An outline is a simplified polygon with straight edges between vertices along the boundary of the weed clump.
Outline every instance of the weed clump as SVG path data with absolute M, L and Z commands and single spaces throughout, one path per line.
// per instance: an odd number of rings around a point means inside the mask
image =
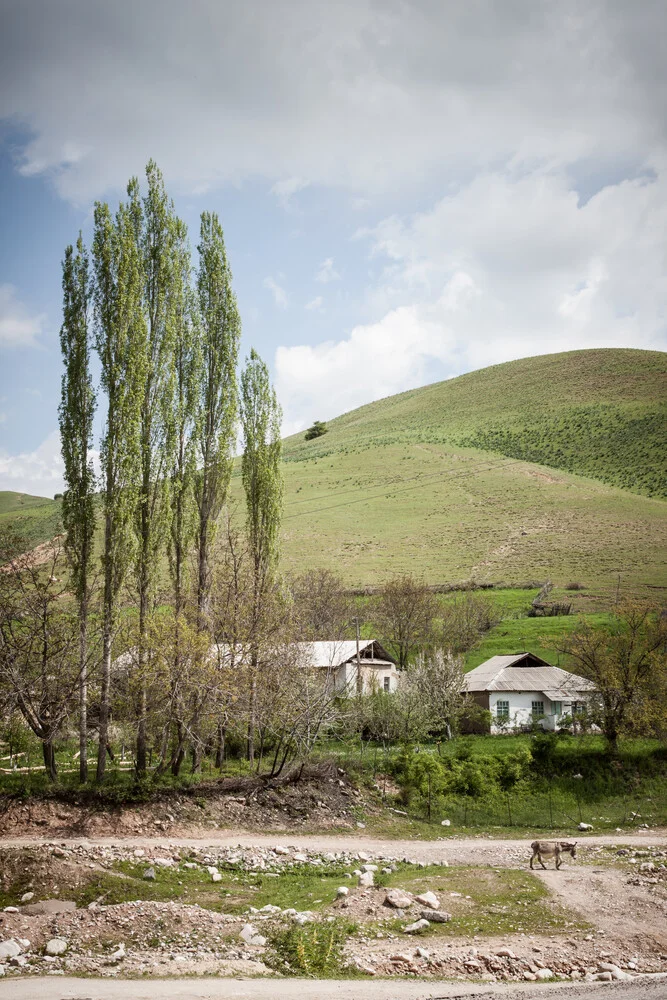
M 268 964 L 281 971 L 316 978 L 327 978 L 358 971 L 347 963 L 343 954 L 344 945 L 348 936 L 356 932 L 358 925 L 345 920 L 337 919 L 326 922 L 292 926 L 275 932 L 271 938 L 271 951 L 267 959 Z

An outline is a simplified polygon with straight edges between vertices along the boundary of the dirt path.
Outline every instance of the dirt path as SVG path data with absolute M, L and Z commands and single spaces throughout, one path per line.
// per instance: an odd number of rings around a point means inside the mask
M 664 1000 L 667 995 L 667 976 L 659 979 L 646 978 L 633 983 L 569 985 L 563 984 L 532 985 L 472 984 L 399 982 L 317 981 L 297 979 L 243 981 L 239 980 L 164 980 L 156 982 L 34 978 L 3 983 L 0 990 L 3 1000 L 58 1000 L 153 1000 L 159 991 L 160 1000 L 358 1000 L 363 994 L 364 1000 L 490 1000 L 497 998 L 508 1000 L 544 1000 L 545 996 L 555 996 L 560 1000 L 582 1000 L 599 995 L 615 1000 Z
M 242 833 L 222 831 L 215 835 L 208 834 L 197 838 L 175 836 L 171 837 L 98 837 L 0 838 L 0 847 L 18 847 L 56 843 L 70 846 L 95 844 L 150 848 L 185 847 L 245 848 L 272 847 L 278 844 L 317 852 L 356 851 L 362 850 L 371 854 L 414 859 L 418 861 L 438 862 L 444 859 L 453 864 L 496 864 L 519 863 L 530 856 L 529 840 L 525 839 L 506 840 L 486 838 L 449 839 L 440 841 L 390 840 L 360 836 L 316 834 L 311 835 Z M 579 840 L 580 849 L 592 848 L 600 846 L 667 847 L 667 830 L 657 830 L 647 833 L 589 836 Z

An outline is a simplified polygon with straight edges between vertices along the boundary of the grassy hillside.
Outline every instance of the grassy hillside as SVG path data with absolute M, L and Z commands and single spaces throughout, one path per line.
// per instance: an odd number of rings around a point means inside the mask
M 60 500 L 56 500 L 8 491 L 0 491 L 0 530 L 5 526 L 11 526 L 19 535 L 35 545 L 52 537 L 62 530 L 60 511 L 61 507 Z
M 350 586 L 375 585 L 394 573 L 412 572 L 434 583 L 469 580 L 517 583 L 549 577 L 559 586 L 578 580 L 599 596 L 590 611 L 604 610 L 620 582 L 620 593 L 662 594 L 667 587 L 667 506 L 664 499 L 666 354 L 631 350 L 595 350 L 537 357 L 496 366 L 365 405 L 330 422 L 327 435 L 305 443 L 302 433 L 285 440 L 285 515 L 283 529 L 284 566 L 288 571 L 323 565 L 340 571 Z M 21 513 L 19 527 L 35 543 L 59 531 L 59 502 L 43 500 L 32 506 L 5 493 L 0 508 L 0 523 Z M 232 497 L 244 516 L 239 467 L 232 480 Z
M 497 365 L 369 404 L 332 421 L 329 434 L 310 443 L 296 437 L 289 439 L 285 453 L 292 462 L 351 448 L 400 443 L 451 444 L 478 448 L 591 477 L 647 495 L 667 497 L 667 353 L 635 350 L 600 349 L 542 356 Z

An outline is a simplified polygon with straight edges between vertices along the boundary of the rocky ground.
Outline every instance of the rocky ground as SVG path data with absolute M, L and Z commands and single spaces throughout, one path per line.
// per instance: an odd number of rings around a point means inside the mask
M 575 864 L 532 874 L 526 871 L 526 845 L 486 842 L 484 860 L 449 866 L 444 858 L 439 867 L 392 849 L 321 851 L 279 845 L 258 847 L 145 847 L 67 842 L 0 850 L 3 910 L 0 914 L 0 976 L 81 974 L 102 976 L 273 975 L 294 971 L 276 943 L 284 930 L 353 923 L 358 928 L 347 936 L 341 962 L 351 973 L 373 977 L 395 976 L 489 982 L 562 979 L 604 982 L 667 969 L 667 846 L 589 846 Z M 550 891 L 544 899 L 481 896 L 476 891 L 481 885 L 530 888 L 537 880 Z M 285 905 L 285 884 L 298 888 L 306 883 L 323 887 L 310 908 Z M 254 907 L 246 902 L 260 883 L 273 900 Z M 141 898 L 156 892 L 180 894 L 176 899 Z M 109 896 L 126 894 L 138 897 L 109 904 Z M 475 842 L 467 842 L 468 857 L 475 857 Z M 470 893 L 450 888 L 459 884 Z

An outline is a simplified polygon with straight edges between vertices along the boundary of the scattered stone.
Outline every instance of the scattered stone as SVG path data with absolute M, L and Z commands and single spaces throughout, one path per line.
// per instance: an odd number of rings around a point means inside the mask
M 415 901 L 431 909 L 436 910 L 440 908 L 440 902 L 437 896 L 432 891 L 428 891 L 415 897 Z
M 535 981 L 537 980 L 537 976 L 536 974 L 529 971 L 525 971 L 523 974 L 523 978 L 528 981 Z
M 539 968 L 535 975 L 538 980 L 545 980 L 553 978 L 554 974 L 552 970 L 548 968 Z
M 430 923 L 429 919 L 421 918 L 413 923 L 404 927 L 403 929 L 404 933 L 412 934 L 413 933 L 417 933 L 424 929 L 428 927 Z
M 336 893 L 337 898 L 345 897 L 349 895 L 349 888 L 346 886 L 341 886 L 337 888 Z
M 18 913 L 19 911 L 18 907 L 12 906 L 7 906 L 3 908 L 3 912 L 8 913 Z
M 293 860 L 299 862 L 307 862 L 308 858 L 306 854 L 300 853 L 295 853 L 293 856 Z
M 357 822 L 355 826 L 359 829 L 365 829 L 366 825 L 365 823 L 361 822 Z
M 22 903 L 28 903 L 35 897 L 35 893 L 31 891 L 23 894 L 20 901 Z
M 45 949 L 46 955 L 57 956 L 63 955 L 66 951 L 68 946 L 67 942 L 64 938 L 51 938 L 46 944 Z
M 452 918 L 451 913 L 438 909 L 433 910 L 429 909 L 421 911 L 421 917 L 430 921 L 438 923 L 444 923 L 449 922 Z
M 374 884 L 374 873 L 371 871 L 363 871 L 358 878 L 358 886 L 365 888 L 372 887 Z
M 390 961 L 394 963 L 401 963 L 410 964 L 412 960 L 411 956 L 407 954 L 403 953 L 397 953 L 390 956 Z
M 219 871 L 215 871 L 211 876 L 213 882 L 216 883 L 222 881 L 222 875 Z
M 280 855 L 284 856 L 289 854 L 289 849 L 280 845 L 274 846 L 274 853 Z
M 631 980 L 633 977 L 628 973 L 622 970 L 614 963 L 603 962 L 599 962 L 598 967 L 601 972 L 609 972 L 614 980 Z
M 144 871 L 143 878 L 145 880 L 151 880 L 151 881 L 156 879 L 156 873 L 154 867 L 150 867 Z
M 126 957 L 125 947 L 124 943 L 121 943 L 116 951 L 111 954 L 110 959 L 112 961 L 120 961 Z
M 392 907 L 396 909 L 404 909 L 410 907 L 413 903 L 413 898 L 411 894 L 401 889 L 395 888 L 387 891 L 384 901 L 384 905 Z
M 11 938 L 0 942 L 0 962 L 11 959 L 21 953 L 21 948 L 17 941 Z
M 415 953 L 417 957 L 427 960 L 430 958 L 430 952 L 422 947 L 418 947 Z
M 165 868 L 173 867 L 174 863 L 173 858 L 154 858 L 153 861 L 154 865 Z
M 498 949 L 495 953 L 497 957 L 504 957 L 512 959 L 517 959 L 515 954 L 510 948 L 505 947 Z
M 140 858 L 145 856 L 145 850 L 141 848 L 138 848 L 133 851 L 133 856 L 136 858 Z
M 445 827 L 449 827 L 451 825 L 451 821 L 448 819 L 446 819 L 441 821 L 441 825 Z
M 4 964 L 0 964 L 0 977 L 4 976 L 6 971 L 5 968 Z
M 585 831 L 592 830 L 593 828 L 592 824 L 587 824 L 581 821 L 578 825 L 578 829 L 581 831 Z
M 28 960 L 26 956 L 21 954 L 22 955 L 15 956 L 10 959 L 9 962 L 10 967 L 17 968 L 22 968 L 28 964 Z
M 374 864 L 367 864 L 362 865 L 362 872 L 376 872 L 379 870 L 379 866 Z

